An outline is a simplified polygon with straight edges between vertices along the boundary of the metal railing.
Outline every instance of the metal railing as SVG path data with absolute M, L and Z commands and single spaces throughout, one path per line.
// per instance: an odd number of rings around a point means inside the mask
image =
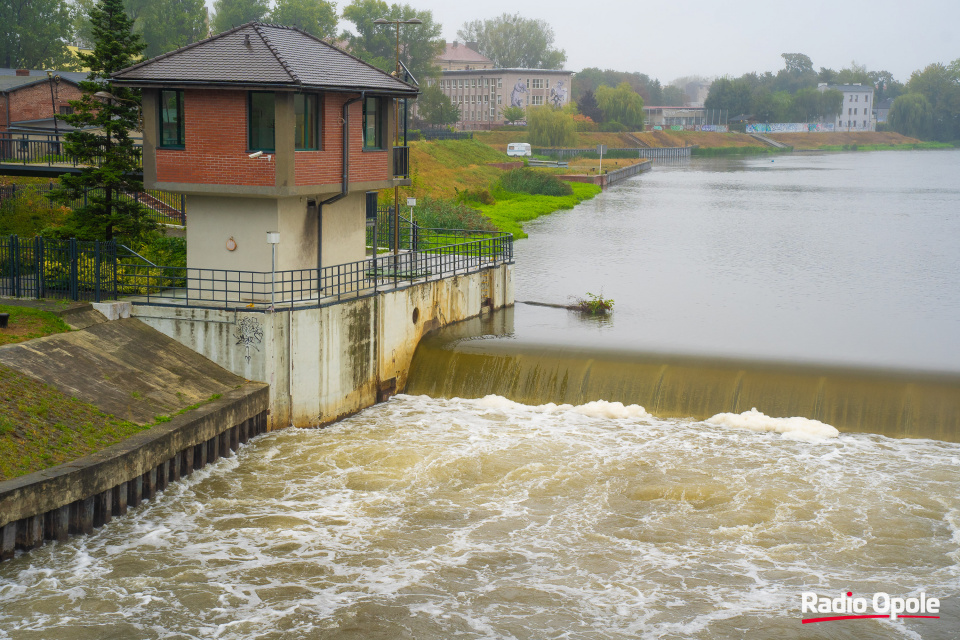
M 18 134 L 2 133 L 0 137 L 0 163 L 12 163 L 24 165 L 59 166 L 66 166 L 77 167 L 85 164 L 78 157 L 66 152 L 62 135 L 52 134 L 44 134 L 40 136 L 36 134 Z M 142 145 L 133 145 L 130 150 L 139 168 L 142 166 Z M 106 144 L 99 144 L 100 153 L 94 156 L 94 163 L 99 164 L 102 160 L 102 155 L 106 148 Z
M 409 177 L 409 147 L 405 146 L 395 146 L 393 149 L 393 157 L 394 177 L 403 178 Z
M 385 290 L 403 288 L 418 283 L 471 273 L 513 261 L 512 235 L 495 232 L 477 232 L 462 230 L 421 229 L 422 238 L 418 243 L 419 249 L 396 254 L 382 254 L 363 260 L 316 269 L 262 272 L 151 266 L 142 262 L 121 261 L 117 267 L 118 296 L 134 298 L 137 303 L 164 306 L 191 306 L 244 311 L 264 311 L 274 309 L 319 307 L 372 295 Z
M 24 240 L 14 235 L 0 238 L 0 295 L 15 297 L 79 300 L 98 302 L 109 299 L 116 299 L 118 290 L 117 245 L 114 241 L 98 241 L 58 240 L 39 237 Z
M 185 195 L 157 190 L 145 190 L 137 193 L 121 193 L 122 197 L 128 198 L 142 204 L 148 210 L 148 217 L 160 223 L 165 224 L 185 225 Z M 16 202 L 35 196 L 45 196 L 58 186 L 54 183 L 44 184 L 20 185 L 15 184 L 0 186 L 0 205 L 6 202 Z M 86 191 L 83 196 L 66 203 L 68 207 L 75 208 L 86 205 L 88 194 L 103 194 L 103 189 L 95 189 Z

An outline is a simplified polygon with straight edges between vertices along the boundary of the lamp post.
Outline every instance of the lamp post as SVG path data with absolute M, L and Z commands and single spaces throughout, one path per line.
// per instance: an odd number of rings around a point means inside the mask
M 407 20 L 389 20 L 384 18 L 374 19 L 374 24 L 381 25 L 394 24 L 396 29 L 395 68 L 393 75 L 399 79 L 401 71 L 401 67 L 399 59 L 399 36 L 401 24 L 422 24 L 422 20 L 415 18 Z M 396 185 L 394 196 L 394 240 L 393 244 L 394 254 L 394 278 L 396 282 L 398 272 L 399 242 L 399 185 Z M 399 103 L 397 99 L 394 99 L 394 104 L 395 116 L 394 120 L 395 132 L 395 147 L 399 146 L 400 139 L 399 116 Z
M 59 82 L 59 76 L 54 76 L 52 70 L 47 70 L 46 73 L 50 87 L 51 101 L 55 134 L 55 135 L 59 136 L 56 101 L 54 95 L 54 81 Z

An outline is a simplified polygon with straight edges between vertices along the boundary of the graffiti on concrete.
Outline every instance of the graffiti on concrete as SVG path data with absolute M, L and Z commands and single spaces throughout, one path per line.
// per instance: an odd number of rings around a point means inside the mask
M 236 345 L 243 345 L 245 352 L 244 357 L 249 364 L 252 355 L 252 351 L 259 351 L 264 336 L 264 332 L 262 324 L 258 318 L 251 316 L 246 316 L 239 320 L 234 331 L 234 336 L 237 340 Z
M 830 132 L 834 131 L 834 125 L 831 123 L 757 123 L 746 125 L 746 133 L 794 133 L 817 132 Z

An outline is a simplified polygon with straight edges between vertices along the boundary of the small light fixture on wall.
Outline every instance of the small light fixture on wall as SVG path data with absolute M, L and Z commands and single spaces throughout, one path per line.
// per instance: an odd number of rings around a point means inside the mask
M 227 240 L 226 245 L 226 249 L 231 252 L 237 249 L 237 243 L 233 237 L 232 236 Z

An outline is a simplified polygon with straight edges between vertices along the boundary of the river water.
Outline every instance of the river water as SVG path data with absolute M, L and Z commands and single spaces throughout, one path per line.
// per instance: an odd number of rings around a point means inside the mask
M 286 430 L 259 437 L 236 456 L 209 466 L 95 534 L 45 546 L 0 565 L 0 638 L 419 638 L 652 638 L 957 638 L 960 631 L 960 444 L 835 431 L 811 421 L 732 416 L 709 421 L 658 418 L 637 407 L 599 403 L 529 406 L 498 397 L 463 400 L 404 395 L 322 430 Z M 956 152 L 777 156 L 774 171 L 761 160 L 721 160 L 655 169 L 571 211 L 540 220 L 517 248 L 518 298 L 550 299 L 602 286 L 618 302 L 612 323 L 584 323 L 566 311 L 517 305 L 513 339 L 599 344 L 627 335 L 629 348 L 730 354 L 956 371 L 956 303 L 956 251 L 949 248 L 960 211 Z M 904 201 L 951 202 L 931 223 L 914 207 L 852 212 L 854 236 L 872 233 L 862 244 L 837 239 L 834 248 L 887 256 L 887 260 L 835 256 L 809 239 L 802 217 L 809 216 L 833 239 L 844 226 L 817 188 L 812 206 L 793 178 L 819 172 L 857 185 L 865 165 L 887 177 L 863 191 L 885 188 L 904 170 L 922 176 L 939 162 L 954 163 L 941 188 L 914 185 Z M 835 598 L 843 594 L 939 597 L 941 618 L 800 623 L 802 592 Z M 756 217 L 729 231 L 677 205 L 704 189 L 732 193 L 733 210 L 706 205 L 719 218 L 740 216 L 749 191 L 785 217 L 763 238 Z M 540 234 L 557 233 L 568 224 L 585 252 L 534 252 Z M 904 335 L 908 345 L 858 338 L 856 328 L 871 335 Z M 726 277 L 710 270 L 688 241 L 708 251 Z M 842 203 L 860 201 L 835 184 L 826 190 Z M 654 278 L 642 270 L 662 264 L 688 267 L 681 275 L 664 266 Z M 593 253 L 599 274 L 576 267 Z M 873 318 L 855 302 L 870 304 L 884 317 Z M 630 193 L 645 204 L 624 212 Z M 828 324 L 830 331 L 807 327 L 813 318 Z M 640 296 L 631 294 L 624 281 L 644 287 Z M 915 250 L 916 264 L 893 248 Z M 549 264 L 574 264 L 559 276 Z M 770 236 L 783 239 L 780 251 L 769 246 Z

